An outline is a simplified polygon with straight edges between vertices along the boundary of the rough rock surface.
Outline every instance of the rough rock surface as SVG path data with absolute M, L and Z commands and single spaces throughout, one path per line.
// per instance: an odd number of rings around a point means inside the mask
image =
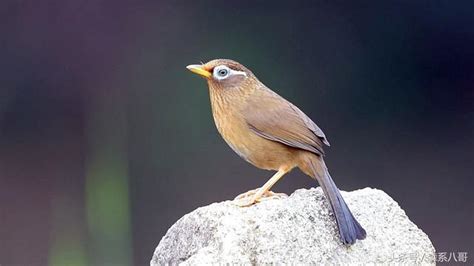
M 259 265 L 271 263 L 282 264 L 342 264 L 355 263 L 363 265 L 384 263 L 409 265 L 416 264 L 435 264 L 435 250 L 427 235 L 408 219 L 405 213 L 393 199 L 381 190 L 367 188 L 351 192 L 342 192 L 344 198 L 355 216 L 367 232 L 367 238 L 348 247 L 341 244 L 333 215 L 321 189 L 299 189 L 287 198 L 264 201 L 251 207 L 243 208 L 235 206 L 229 201 L 213 204 L 199 208 L 183 217 L 174 224 L 160 242 L 153 255 L 150 265 L 176 264 L 193 265 L 230 263 Z

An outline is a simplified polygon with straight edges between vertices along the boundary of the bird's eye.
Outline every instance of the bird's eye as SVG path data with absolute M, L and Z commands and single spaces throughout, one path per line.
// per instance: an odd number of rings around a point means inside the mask
M 229 68 L 227 66 L 223 65 L 219 66 L 218 65 L 215 69 L 214 67 L 214 77 L 219 80 L 227 78 L 230 74 L 231 73 Z
M 228 74 L 228 70 L 226 69 L 221 69 L 218 71 L 218 75 L 222 77 L 226 76 Z

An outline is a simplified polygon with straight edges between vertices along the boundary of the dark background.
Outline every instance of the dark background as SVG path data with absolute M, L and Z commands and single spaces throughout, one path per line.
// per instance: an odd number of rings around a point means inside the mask
M 200 206 L 227 199 L 263 184 L 273 173 L 254 168 L 231 151 L 217 133 L 211 116 L 207 87 L 204 81 L 185 70 L 186 65 L 216 58 L 232 58 L 246 65 L 268 86 L 300 107 L 323 129 L 331 143 L 326 160 L 339 187 L 344 190 L 372 187 L 382 189 L 395 199 L 413 221 L 429 235 L 438 252 L 473 252 L 474 202 L 473 198 L 474 60 L 474 5 L 472 1 L 360 1 L 335 4 L 323 1 L 289 3 L 232 1 L 197 1 L 165 2 L 156 0 L 114 1 L 63 0 L 59 1 L 6 1 L 0 4 L 0 265 L 61 265 L 148 264 L 155 247 L 168 228 L 183 215 Z M 277 184 L 274 190 L 290 193 L 296 189 L 317 186 L 316 182 L 295 170 Z

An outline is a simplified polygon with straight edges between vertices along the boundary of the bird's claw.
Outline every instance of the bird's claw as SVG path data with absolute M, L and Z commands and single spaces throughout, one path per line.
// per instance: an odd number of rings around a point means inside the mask
M 287 198 L 288 196 L 287 194 L 283 193 L 276 193 L 269 191 L 270 194 L 265 196 L 261 198 L 260 198 L 258 202 L 270 200 L 279 199 Z
M 234 204 L 240 207 L 247 207 L 252 205 L 258 202 L 258 201 L 250 197 L 245 198 L 235 199 L 231 202 Z
M 236 197 L 235 198 L 234 200 L 242 199 L 244 198 L 248 198 L 253 196 L 257 193 L 258 189 L 259 188 L 251 190 L 250 190 L 247 192 L 240 194 Z
M 260 196 L 257 193 L 259 189 L 254 189 L 242 194 L 238 195 L 233 201 L 234 204 L 240 207 L 247 207 L 259 202 L 275 199 L 280 199 L 288 197 L 289 196 L 284 193 L 275 193 L 271 191 L 267 191 Z

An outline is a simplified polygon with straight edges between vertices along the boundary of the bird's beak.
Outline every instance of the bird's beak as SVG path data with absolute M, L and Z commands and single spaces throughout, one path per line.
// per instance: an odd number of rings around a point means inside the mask
M 203 65 L 188 65 L 186 68 L 192 72 L 202 76 L 206 78 L 210 78 L 212 75 L 212 73 L 205 69 Z

